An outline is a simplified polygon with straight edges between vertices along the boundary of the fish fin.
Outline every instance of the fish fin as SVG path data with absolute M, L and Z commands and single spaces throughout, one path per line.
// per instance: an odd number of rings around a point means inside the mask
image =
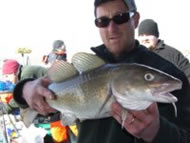
M 98 116 L 100 113 L 101 115 L 101 113 L 103 110 L 105 106 L 111 98 L 111 96 L 107 96 L 106 100 L 104 102 L 100 108 L 96 116 Z
M 103 110 L 106 104 L 107 104 L 110 99 L 111 101 L 112 93 L 111 86 L 109 83 L 108 87 L 107 96 L 105 100 L 99 110 L 96 116 L 98 116 L 100 113 L 101 115 L 101 113 Z
M 127 118 L 127 114 L 128 114 L 127 110 L 126 110 L 123 108 L 122 107 L 121 114 L 121 124 L 122 130 L 124 128 L 124 124 Z
M 177 108 L 175 102 L 172 103 L 172 104 L 174 108 L 175 113 L 175 117 L 177 117 Z
M 30 108 L 25 108 L 27 109 L 20 109 L 20 113 L 21 119 L 26 127 L 28 128 L 33 122 L 36 117 L 37 117 L 38 113 L 38 112 Z
M 75 68 L 81 73 L 89 71 L 99 67 L 105 64 L 105 61 L 99 57 L 93 54 L 83 52 L 79 52 L 75 54 L 74 55 L 71 60 Z
M 61 121 L 61 124 L 65 126 L 69 125 L 73 125 L 76 124 L 77 119 L 76 116 L 72 115 L 74 114 L 68 113 L 61 113 L 61 119 L 60 117 Z
M 60 60 L 55 62 L 54 62 L 50 68 L 48 70 L 48 76 L 50 79 L 51 80 L 54 82 L 60 82 L 69 78 L 78 74 L 78 71 L 77 70 L 72 64 L 62 60 Z

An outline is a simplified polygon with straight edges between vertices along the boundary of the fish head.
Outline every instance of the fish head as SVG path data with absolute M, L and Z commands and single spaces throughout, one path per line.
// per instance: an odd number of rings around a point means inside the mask
M 177 102 L 177 98 L 169 93 L 182 87 L 182 82 L 178 79 L 168 74 L 161 71 L 148 66 L 143 65 L 139 64 L 131 64 L 126 66 L 125 65 L 120 68 L 122 69 L 118 69 L 118 74 L 113 79 L 111 85 L 112 90 L 113 94 L 119 102 L 122 102 L 122 104 L 129 104 L 127 103 L 132 104 L 132 103 L 136 104 L 140 104 L 140 102 L 144 102 L 141 104 L 146 104 L 145 107 L 149 105 L 153 102 L 172 103 Z

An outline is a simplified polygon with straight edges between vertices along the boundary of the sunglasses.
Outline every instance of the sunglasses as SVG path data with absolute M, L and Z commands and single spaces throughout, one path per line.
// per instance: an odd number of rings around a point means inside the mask
M 96 18 L 95 21 L 95 25 L 100 28 L 103 28 L 108 26 L 110 22 L 111 21 L 115 22 L 114 23 L 119 25 L 124 23 L 128 22 L 131 17 L 134 16 L 134 12 L 125 12 L 117 14 L 111 18 L 105 17 Z

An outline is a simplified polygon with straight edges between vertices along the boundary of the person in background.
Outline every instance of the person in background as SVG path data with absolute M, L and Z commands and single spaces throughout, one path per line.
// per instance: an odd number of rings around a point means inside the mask
M 2 70 L 3 76 L 5 79 L 10 81 L 14 83 L 18 83 L 17 82 L 26 78 L 36 78 L 40 77 L 45 76 L 47 72 L 47 68 L 45 68 L 41 66 L 32 65 L 28 65 L 24 66 L 17 61 L 18 60 L 11 59 L 7 59 L 3 64 Z
M 158 24 L 152 19 L 144 19 L 140 24 L 138 30 L 138 38 L 141 44 L 162 57 L 171 62 L 175 65 L 181 70 L 185 73 L 190 83 L 190 65 L 189 61 L 181 52 L 174 48 L 166 44 L 165 43 L 164 41 L 159 38 L 159 31 Z
M 64 41 L 60 40 L 55 40 L 53 43 L 53 48 L 51 52 L 47 55 L 44 55 L 42 59 L 42 62 L 46 64 L 44 65 L 46 65 L 50 64 L 50 66 L 53 60 L 53 62 L 57 60 L 62 60 L 67 61 L 67 58 L 66 47 L 64 43 Z
M 66 47 L 64 41 L 60 40 L 56 40 L 55 42 L 54 40 L 52 53 L 55 53 L 56 55 L 56 59 L 58 60 L 62 60 L 66 61 L 67 60 Z
M 137 28 L 140 16 L 137 10 L 136 5 L 134 0 L 95 0 L 94 7 L 95 5 L 95 23 L 99 30 L 103 43 L 99 46 L 92 48 L 96 55 L 104 60 L 108 63 L 112 64 L 119 63 L 137 63 L 142 64 L 156 68 L 173 76 L 180 79 L 182 81 L 183 85 L 182 89 L 172 92 L 178 99 L 178 101 L 176 105 L 178 110 L 178 114 L 177 118 L 175 117 L 172 105 L 169 104 L 153 103 L 145 110 L 137 111 L 129 111 L 127 115 L 127 119 L 125 120 L 123 128 L 121 127 L 122 109 L 121 105 L 116 102 L 112 104 L 112 117 L 101 119 L 83 120 L 80 124 L 78 140 L 77 143 L 153 143 L 189 143 L 190 141 L 190 100 L 190 85 L 185 75 L 173 64 L 154 53 L 148 50 L 138 42 L 135 38 L 135 28 Z M 26 105 L 42 114 L 46 114 L 56 111 L 49 106 L 45 99 L 53 100 L 56 98 L 54 94 L 43 85 L 51 84 L 50 80 L 40 78 L 42 79 L 26 79 L 17 84 L 14 91 L 14 98 L 17 102 L 21 102 Z M 72 12 L 75 9 L 71 9 Z
M 16 84 L 19 81 L 26 78 L 36 78 L 41 77 L 45 75 L 47 71 L 47 69 L 39 66 L 22 66 L 17 60 L 13 59 L 5 59 L 2 67 L 2 71 L 3 79 L 6 81 L 8 81 L 12 83 L 12 84 Z M 9 101 L 10 100 L 13 98 L 11 98 L 12 96 L 12 92 L 11 94 Z
M 3 83 L 4 87 L 4 90 L 8 92 L 5 92 L 7 93 L 1 94 L 0 101 L 4 102 L 5 103 L 7 104 L 4 104 L 8 113 L 13 113 L 16 109 L 18 112 L 18 106 L 12 102 L 11 102 L 13 98 L 12 92 L 15 84 L 16 84 L 18 80 L 17 75 L 19 68 L 20 65 L 16 60 L 12 59 L 7 59 L 3 61 L 2 70 L 2 78 L 4 85 Z M 11 85 L 11 89 L 10 87 Z
M 18 80 L 17 76 L 19 67 L 20 65 L 16 60 L 12 59 L 6 59 L 8 60 L 4 60 L 2 68 L 2 72 L 4 80 L 10 81 L 15 84 Z

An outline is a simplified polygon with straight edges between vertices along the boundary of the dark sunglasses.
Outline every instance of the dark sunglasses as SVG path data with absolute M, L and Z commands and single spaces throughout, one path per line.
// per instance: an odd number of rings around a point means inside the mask
M 108 26 L 111 20 L 113 20 L 114 23 L 119 25 L 124 23 L 128 22 L 131 17 L 134 16 L 134 12 L 125 12 L 117 14 L 111 18 L 105 17 L 96 18 L 95 21 L 95 25 L 100 28 L 103 28 Z

